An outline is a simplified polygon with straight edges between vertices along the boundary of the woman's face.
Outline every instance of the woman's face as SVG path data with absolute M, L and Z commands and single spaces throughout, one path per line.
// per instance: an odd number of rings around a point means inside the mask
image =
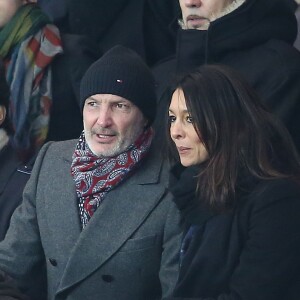
M 170 135 L 177 148 L 180 158 L 181 164 L 186 167 L 204 162 L 208 157 L 208 153 L 204 145 L 200 139 L 193 125 L 193 120 L 188 111 L 187 108 L 184 95 L 181 89 L 177 89 L 173 94 L 169 109 Z

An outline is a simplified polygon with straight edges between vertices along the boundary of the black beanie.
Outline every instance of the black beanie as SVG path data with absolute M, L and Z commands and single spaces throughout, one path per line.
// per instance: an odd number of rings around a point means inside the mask
M 86 99 L 91 96 L 97 94 L 111 94 L 120 96 L 127 99 L 137 106 L 148 120 L 150 125 L 153 121 L 156 114 L 156 100 L 154 78 L 150 70 L 138 54 L 127 48 L 119 45 L 114 47 L 107 52 L 99 59 L 90 66 L 81 80 L 80 91 L 80 100 L 81 110 L 82 110 Z

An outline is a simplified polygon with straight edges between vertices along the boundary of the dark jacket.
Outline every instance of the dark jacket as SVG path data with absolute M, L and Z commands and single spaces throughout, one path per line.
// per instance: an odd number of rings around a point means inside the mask
M 30 176 L 31 170 L 31 165 L 21 165 L 21 164 L 11 146 L 7 145 L 0 152 L 0 241 L 3 240 L 10 223 L 10 219 L 12 214 L 16 208 L 22 201 L 22 195 L 23 189 L 26 183 Z
M 174 74 L 187 71 L 203 64 L 210 63 L 224 64 L 234 68 L 244 76 L 256 90 L 264 102 L 286 125 L 293 137 L 298 149 L 300 148 L 300 53 L 292 46 L 297 32 L 297 25 L 294 12 L 287 0 L 247 0 L 244 4 L 234 11 L 212 22 L 207 31 L 193 30 L 178 30 L 176 56 L 160 63 L 153 69 L 158 85 L 158 96 L 162 99 L 162 94 L 166 91 L 166 87 L 173 79 Z M 158 120 L 164 117 L 158 116 Z M 162 107 L 159 111 L 164 111 Z
M 83 129 L 82 122 L 82 114 L 79 103 L 79 93 L 80 81 L 88 67 L 98 58 L 99 53 L 97 45 L 92 40 L 85 36 L 68 34 L 63 34 L 61 35 L 64 52 L 62 55 L 56 57 L 52 63 L 52 99 L 51 116 L 49 125 L 49 129 L 47 137 L 47 141 L 59 141 L 73 139 L 79 137 Z
M 134 50 L 145 59 L 150 66 L 161 59 L 169 56 L 174 53 L 175 45 L 175 37 L 169 30 L 169 24 L 179 12 L 179 6 L 178 1 L 170 0 L 112 0 L 108 1 L 98 0 L 88 0 L 84 1 L 74 0 L 39 0 L 38 2 L 51 18 L 58 25 L 62 32 L 86 36 L 98 42 L 101 52 L 105 52 L 117 44 L 121 44 Z
M 87 68 L 105 52 L 117 44 L 121 44 L 135 50 L 149 65 L 153 65 L 157 61 L 169 56 L 175 52 L 175 42 L 176 36 L 170 31 L 168 26 L 179 10 L 179 2 L 172 0 L 112 0 L 108 1 L 96 0 L 79 1 L 75 0 L 39 0 L 38 2 L 41 7 L 51 18 L 60 29 L 64 52 L 63 55 L 57 56 L 52 64 L 52 71 L 53 101 L 51 109 L 51 116 L 47 141 L 58 141 L 77 138 L 82 130 L 82 116 L 78 105 L 80 81 Z
M 237 191 L 236 204 L 233 209 L 220 213 L 214 212 L 201 203 L 201 198 L 195 198 L 195 192 L 196 181 L 193 176 L 198 173 L 199 167 L 190 167 L 185 169 L 178 179 L 174 177 L 170 185 L 177 205 L 180 210 L 186 230 L 181 249 L 181 262 L 179 278 L 174 293 L 174 299 L 184 299 L 253 300 L 299 299 L 300 283 L 300 184 L 291 180 L 285 179 L 263 180 L 256 180 L 246 177 L 239 180 L 239 187 Z
M 295 10 L 295 15 L 297 19 L 298 28 L 298 32 L 297 37 L 294 43 L 294 45 L 299 51 L 300 49 L 300 5 L 298 5 L 296 11 Z

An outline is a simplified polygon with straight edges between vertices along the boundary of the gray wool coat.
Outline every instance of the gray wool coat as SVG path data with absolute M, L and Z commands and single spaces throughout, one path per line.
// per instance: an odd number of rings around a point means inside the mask
M 148 157 L 134 174 L 113 190 L 109 192 L 83 231 L 81 229 L 74 181 L 70 173 L 71 158 L 76 144 L 75 140 L 61 142 L 50 142 L 42 148 L 37 159 L 30 179 L 25 188 L 22 205 L 14 213 L 6 239 L 0 243 L 0 269 L 11 276 L 24 280 L 36 276 L 36 269 L 45 261 L 47 275 L 48 299 L 63 300 L 93 300 L 97 299 L 110 300 L 160 299 L 171 293 L 178 275 L 178 251 L 181 238 L 181 231 L 179 225 L 179 214 L 165 188 L 162 164 L 160 160 L 155 158 L 155 151 Z

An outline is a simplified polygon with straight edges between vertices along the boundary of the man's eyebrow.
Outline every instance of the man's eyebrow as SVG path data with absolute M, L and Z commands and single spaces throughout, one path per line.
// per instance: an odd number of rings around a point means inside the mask
M 102 100 L 98 100 L 94 98 L 91 96 L 86 99 L 89 100 L 98 101 L 98 102 Z

